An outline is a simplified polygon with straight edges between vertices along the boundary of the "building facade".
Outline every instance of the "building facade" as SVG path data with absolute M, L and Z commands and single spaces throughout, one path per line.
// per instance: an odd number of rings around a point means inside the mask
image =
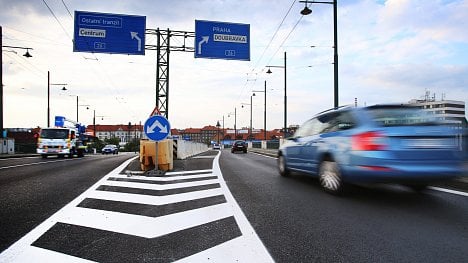
M 425 100 L 413 100 L 409 101 L 409 105 L 418 107 L 422 109 L 435 117 L 439 121 L 444 123 L 459 124 L 466 124 L 465 111 L 465 101 L 445 100 L 441 100 L 437 101 L 434 97 L 430 98 L 426 96 Z
M 87 130 L 88 134 L 92 134 L 96 137 L 103 141 L 104 139 L 118 138 L 121 145 L 125 145 L 126 143 L 136 139 L 137 140 L 142 138 L 143 129 L 142 125 L 128 125 L 121 124 L 117 125 L 95 125 L 95 131 L 93 126 L 89 126 Z

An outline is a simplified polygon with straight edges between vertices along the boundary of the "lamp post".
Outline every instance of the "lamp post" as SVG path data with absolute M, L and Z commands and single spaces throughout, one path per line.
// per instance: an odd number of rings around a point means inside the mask
M 26 49 L 26 53 L 22 56 L 24 56 L 27 58 L 29 58 L 33 56 L 29 53 L 29 49 L 34 50 L 31 48 L 26 47 L 8 46 L 4 46 L 2 41 L 3 35 L 2 31 L 2 27 L 0 25 L 0 138 L 4 138 L 3 128 L 3 75 L 3 47 L 9 48 L 12 49 Z
M 96 131 L 96 117 L 100 118 L 99 117 L 103 118 L 101 119 L 102 121 L 104 117 L 107 117 L 105 116 L 96 116 L 96 111 L 94 108 L 93 113 L 93 123 L 94 137 L 98 138 L 96 137 L 98 137 Z
M 255 91 L 255 90 L 252 92 L 263 92 L 264 94 L 264 138 L 265 142 L 267 140 L 266 123 L 267 115 L 266 111 L 267 105 L 266 98 L 267 100 L 267 88 L 266 81 L 265 79 L 264 86 L 264 91 Z M 255 96 L 255 93 L 253 93 L 253 96 Z
M 65 91 L 67 90 L 65 86 L 68 84 L 54 84 L 50 83 L 50 71 L 48 71 L 48 85 L 47 102 L 47 127 L 50 127 L 50 86 L 55 85 L 63 86 L 62 90 Z
M 286 138 L 287 136 L 287 54 L 285 50 L 284 55 L 284 66 L 265 66 L 268 67 L 268 71 L 265 73 L 271 74 L 272 72 L 270 68 L 284 68 L 284 125 L 283 130 L 284 128 L 283 137 Z
M 220 139 L 219 130 L 221 125 L 220 124 L 218 120 L 216 125 L 217 129 L 217 133 L 218 137 L 217 135 L 218 139 L 217 137 L 217 142 L 219 145 Z
M 76 95 L 76 121 L 78 124 L 79 120 L 79 106 L 84 107 L 89 107 L 90 105 L 85 104 L 81 104 L 80 106 L 79 101 L 79 97 L 80 96 Z M 72 94 L 71 96 L 73 96 Z
M 250 139 L 252 140 L 252 99 L 253 95 L 251 95 L 250 98 L 250 104 L 246 103 L 242 103 L 242 107 L 243 109 L 244 105 L 250 105 L 250 119 L 249 134 Z
M 338 85 L 338 45 L 337 22 L 337 0 L 329 1 L 310 1 L 307 0 L 303 1 L 298 1 L 301 3 L 305 3 L 305 7 L 304 8 L 301 12 L 302 15 L 308 15 L 312 13 L 312 10 L 307 7 L 307 3 L 313 4 L 317 3 L 318 4 L 331 4 L 333 5 L 334 27 L 334 106 L 335 108 L 339 106 Z
M 234 137 L 235 135 L 234 140 L 238 139 L 237 138 L 237 134 L 236 123 L 237 113 L 236 108 L 235 106 L 234 117 Z M 229 118 L 232 113 L 229 113 L 228 116 Z

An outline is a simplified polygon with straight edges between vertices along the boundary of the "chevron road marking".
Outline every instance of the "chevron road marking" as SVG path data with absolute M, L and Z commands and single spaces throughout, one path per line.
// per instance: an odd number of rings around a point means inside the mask
M 271 257 L 231 194 L 223 178 L 219 165 L 220 151 L 213 160 L 213 169 L 166 173 L 163 177 L 127 176 L 120 173 L 133 159 L 127 161 L 115 169 L 82 194 L 0 254 L 0 262 L 104 262 L 127 261 L 137 262 L 150 261 L 156 258 L 160 261 L 199 262 L 274 262 Z

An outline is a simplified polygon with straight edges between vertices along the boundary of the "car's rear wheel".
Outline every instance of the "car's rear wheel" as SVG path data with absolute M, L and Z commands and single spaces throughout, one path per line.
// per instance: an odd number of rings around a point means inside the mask
M 288 168 L 287 167 L 286 160 L 284 156 L 282 155 L 281 154 L 278 158 L 278 166 L 279 172 L 281 176 L 289 176 L 290 174 L 290 172 Z
M 320 164 L 319 171 L 319 179 L 321 187 L 326 191 L 333 194 L 342 194 L 344 185 L 337 163 L 333 161 L 324 161 Z

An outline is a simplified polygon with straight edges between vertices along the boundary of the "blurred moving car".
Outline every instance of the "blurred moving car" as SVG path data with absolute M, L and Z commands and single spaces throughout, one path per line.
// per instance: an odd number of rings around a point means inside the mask
M 280 174 L 287 177 L 291 171 L 303 172 L 317 176 L 321 185 L 326 191 L 336 194 L 342 193 L 345 183 L 375 183 L 379 182 L 404 184 L 418 191 L 427 187 L 431 182 L 452 179 L 461 175 L 463 171 L 463 151 L 460 138 L 460 129 L 438 123 L 425 112 L 413 107 L 398 105 L 377 105 L 363 108 L 347 107 L 341 107 L 320 113 L 311 119 L 305 122 L 287 142 L 282 145 L 278 152 L 278 165 Z
M 115 145 L 106 145 L 106 146 L 102 148 L 102 154 L 118 154 L 118 147 Z
M 244 152 L 242 153 L 247 153 L 247 143 L 244 141 L 238 140 L 233 143 L 231 150 L 232 153 L 239 151 Z
M 220 144 L 216 143 L 214 143 L 212 147 L 213 150 L 217 149 L 218 150 L 222 149 L 221 148 Z

